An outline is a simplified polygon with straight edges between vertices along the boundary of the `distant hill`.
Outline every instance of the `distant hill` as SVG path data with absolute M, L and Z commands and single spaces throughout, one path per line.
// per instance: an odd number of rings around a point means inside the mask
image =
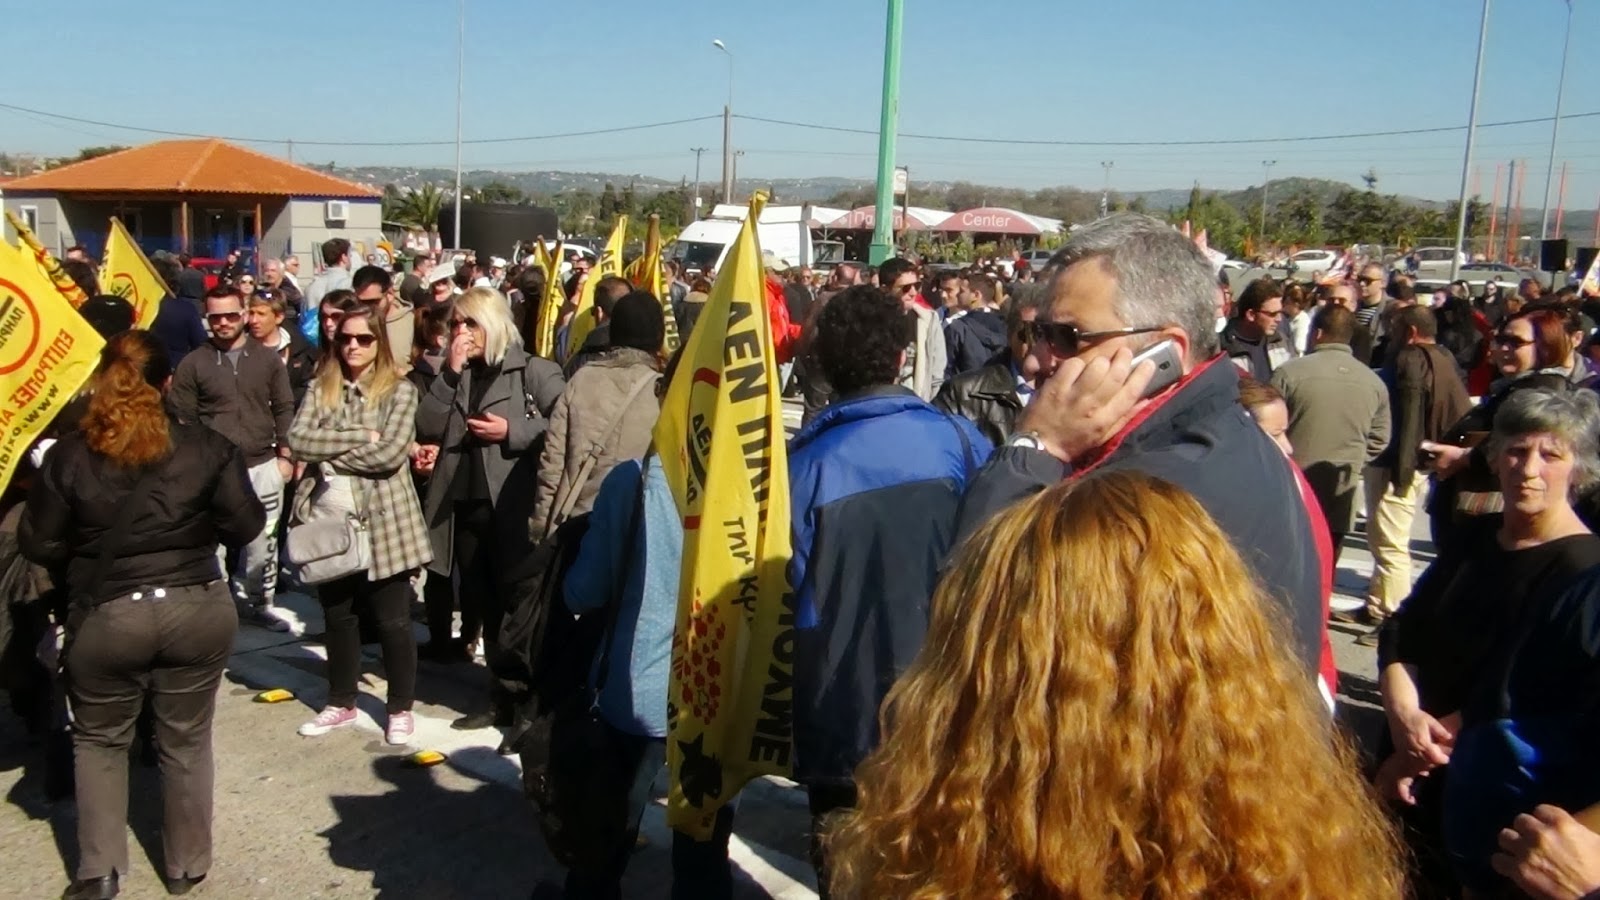
M 530 196 L 548 196 L 583 191 L 599 194 L 608 183 L 620 191 L 630 185 L 646 194 L 679 187 L 678 181 L 637 174 L 594 172 L 471 170 L 463 173 L 463 181 L 469 188 L 497 182 L 517 188 Z M 838 177 L 767 179 L 739 178 L 735 192 L 740 197 L 758 188 L 773 190 L 775 203 L 819 203 L 848 193 L 870 198 L 871 180 Z M 428 183 L 449 187 L 454 181 L 453 170 L 438 168 L 315 166 L 341 177 L 380 188 L 385 184 L 414 189 Z M 1357 183 L 1317 178 L 1287 177 L 1271 181 L 1268 198 L 1273 204 L 1301 193 L 1310 193 L 1325 205 L 1343 191 L 1364 188 Z M 1158 214 L 1187 205 L 1190 188 L 1119 193 L 1123 199 L 1141 199 L 1149 210 Z M 1569 237 L 1582 247 L 1596 239 L 1593 233 L 1594 210 L 1567 210 L 1565 219 Z M 1259 184 L 1238 190 L 1209 190 L 1202 183 L 1201 190 L 1216 194 L 1240 210 L 1257 210 L 1262 196 Z M 1020 191 L 961 183 L 965 189 L 1039 198 L 1056 191 L 1084 192 L 1071 188 Z M 914 182 L 912 192 L 943 196 L 953 185 L 949 182 Z M 720 164 L 714 164 L 702 172 L 702 188 L 708 196 L 717 189 Z M 1401 196 L 1402 202 L 1429 209 L 1444 209 L 1449 201 Z M 1542 212 L 1538 207 L 1524 207 L 1524 226 L 1537 226 Z M 1034 204 L 1022 203 L 1023 211 L 1049 214 L 1051 210 L 1027 208 Z M 1086 192 L 1098 196 L 1098 190 Z

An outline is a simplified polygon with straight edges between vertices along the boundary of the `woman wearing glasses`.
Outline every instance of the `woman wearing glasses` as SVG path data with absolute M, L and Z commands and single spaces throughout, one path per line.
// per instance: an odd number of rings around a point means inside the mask
M 429 657 L 441 660 L 466 658 L 468 648 L 480 639 L 493 667 L 497 632 L 504 613 L 504 599 L 495 579 L 526 545 L 540 444 L 547 427 L 547 417 L 566 386 L 558 365 L 525 352 L 504 296 L 490 287 L 471 288 L 455 299 L 448 322 L 449 334 L 443 367 L 422 398 L 416 422 L 417 439 L 432 467 L 424 506 L 433 550 L 431 576 L 449 581 L 453 569 L 459 573 L 462 620 L 461 642 L 452 644 L 449 608 L 436 603 L 430 614 Z M 465 717 L 456 724 L 463 729 L 509 723 L 510 710 L 497 690 L 493 698 L 502 708 Z
M 1439 481 L 1428 504 L 1434 541 L 1441 544 L 1481 516 L 1502 512 L 1503 504 L 1498 480 L 1479 444 L 1493 429 L 1497 412 L 1512 395 L 1531 387 L 1559 391 L 1568 390 L 1573 351 L 1562 312 L 1542 308 L 1515 314 L 1503 322 L 1491 342 L 1490 360 L 1497 376 L 1484 400 L 1454 425 L 1439 444 L 1425 443 L 1422 448 L 1435 456 L 1433 470 Z
M 325 614 L 330 688 L 327 706 L 298 732 L 313 738 L 355 722 L 361 639 L 355 605 L 364 603 L 377 627 L 388 684 L 386 741 L 394 746 L 408 743 L 413 732 L 412 707 L 416 676 L 416 649 L 409 618 L 413 579 L 433 557 L 407 464 L 418 404 L 417 389 L 402 377 L 392 355 L 381 313 L 376 307 L 364 305 L 343 315 L 331 335 L 335 352 L 323 358 L 288 437 L 296 459 L 309 464 L 309 475 L 296 492 L 294 511 L 304 521 L 314 499 L 319 509 L 342 508 L 357 512 L 366 520 L 371 547 L 369 570 L 321 584 L 318 593 Z

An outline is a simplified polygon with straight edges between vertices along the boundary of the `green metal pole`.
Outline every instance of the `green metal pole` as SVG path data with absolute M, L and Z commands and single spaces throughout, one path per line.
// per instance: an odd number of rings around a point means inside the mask
M 896 140 L 897 136 L 903 0 L 888 0 L 882 107 L 876 193 L 875 227 L 868 262 L 875 267 L 893 255 L 893 185 L 896 160 Z

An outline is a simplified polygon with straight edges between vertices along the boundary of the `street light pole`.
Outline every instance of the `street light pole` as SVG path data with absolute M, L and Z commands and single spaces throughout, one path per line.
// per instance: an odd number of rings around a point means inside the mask
M 1567 63 L 1571 42 L 1573 10 L 1573 0 L 1566 0 L 1567 10 L 1565 25 L 1565 39 L 1555 107 L 1555 115 L 1552 125 L 1541 231 L 1541 240 L 1549 238 L 1552 181 L 1554 175 L 1555 161 L 1562 111 Z
M 1491 0 L 1484 0 L 1480 25 L 1480 31 L 1467 135 L 1458 204 L 1458 219 L 1455 249 L 1451 262 L 1450 282 L 1458 278 L 1461 257 L 1466 236 L 1468 213 L 1468 188 L 1473 156 L 1481 86 L 1481 78 L 1487 38 Z
M 721 39 L 714 39 L 712 45 L 726 55 L 728 62 L 728 95 L 723 114 L 723 148 L 722 193 L 723 203 L 731 202 L 734 189 L 733 176 L 734 161 L 731 140 L 731 113 L 734 91 L 734 56 Z
M 885 54 L 876 193 L 874 234 L 869 252 L 869 263 L 876 267 L 893 254 L 893 189 L 898 121 L 898 85 L 900 70 L 903 0 L 888 0 L 887 10 Z
M 1266 239 L 1268 202 L 1268 192 L 1270 184 L 1270 170 L 1277 164 L 1277 160 L 1264 160 L 1262 164 L 1264 168 L 1264 177 L 1262 189 L 1260 236 L 1264 243 Z
M 455 189 L 453 249 L 461 249 L 461 230 L 463 195 L 462 180 L 462 115 L 464 88 L 465 9 L 466 0 L 458 0 L 458 73 L 455 148 Z
M 1101 163 L 1104 173 L 1104 184 L 1100 209 L 1100 213 L 1101 217 L 1105 217 L 1109 211 L 1109 192 L 1111 181 L 1111 171 L 1114 166 L 1114 161 L 1102 161 Z

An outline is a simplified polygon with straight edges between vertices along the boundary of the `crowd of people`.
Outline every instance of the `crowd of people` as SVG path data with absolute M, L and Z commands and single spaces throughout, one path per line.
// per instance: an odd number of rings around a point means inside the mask
M 804 423 L 788 444 L 794 602 L 793 776 L 808 796 L 812 855 L 823 897 L 1399 897 L 1586 896 L 1600 880 L 1600 785 L 1585 763 L 1599 733 L 1600 622 L 1600 408 L 1593 369 L 1600 299 L 1525 283 L 1513 295 L 1475 298 L 1456 285 L 1420 302 L 1413 283 L 1374 264 L 1314 289 L 1261 277 L 1237 291 L 1193 241 L 1160 220 L 1125 213 L 1080 227 L 1045 269 L 841 263 L 824 277 L 768 256 L 765 303 L 782 383 L 804 397 Z M 313 739 L 356 723 L 361 645 L 378 643 L 387 685 L 385 741 L 411 744 L 419 663 L 487 666 L 489 688 L 455 728 L 503 730 L 502 753 L 527 752 L 529 649 L 506 639 L 526 593 L 511 573 L 566 539 L 558 615 L 606 624 L 595 656 L 580 663 L 599 728 L 580 767 L 595 810 L 550 841 L 567 881 L 530 887 L 536 896 L 616 897 L 665 753 L 684 528 L 651 436 L 677 359 L 667 351 L 668 314 L 685 340 L 701 325 L 716 275 L 669 270 L 664 298 L 608 275 L 591 287 L 593 310 L 577 310 L 588 266 L 574 255 L 551 360 L 536 355 L 546 271 L 498 259 L 416 257 L 406 272 L 353 263 L 348 242 L 329 241 L 303 290 L 294 259 L 235 265 L 208 291 L 176 257 L 154 261 L 170 290 L 150 331 L 135 330 L 127 302 L 100 294 L 86 265 L 65 264 L 92 298 L 80 311 L 108 340 L 94 379 L 33 450 L 0 505 L 9 646 L 5 670 L 15 709 L 47 736 L 61 734 L 51 691 L 58 682 L 71 710 L 71 763 L 57 766 L 54 791 L 78 800 L 80 858 L 66 900 L 116 897 L 128 865 L 125 829 L 129 748 L 144 746 L 163 770 L 165 884 L 173 895 L 191 891 L 211 869 L 212 716 L 235 628 L 292 629 L 276 598 L 284 583 L 314 595 L 326 619 L 327 698 L 298 734 Z M 1329 621 L 1358 623 L 1377 657 L 1386 728 L 1378 747 L 1360 748 L 1337 720 Z M 705 842 L 674 834 L 672 897 L 730 897 L 731 803 Z M 1358 533 L 1358 512 L 1376 565 L 1361 609 L 1330 607 L 1341 545 Z M 1437 554 L 1414 584 L 1411 532 L 1424 511 Z

